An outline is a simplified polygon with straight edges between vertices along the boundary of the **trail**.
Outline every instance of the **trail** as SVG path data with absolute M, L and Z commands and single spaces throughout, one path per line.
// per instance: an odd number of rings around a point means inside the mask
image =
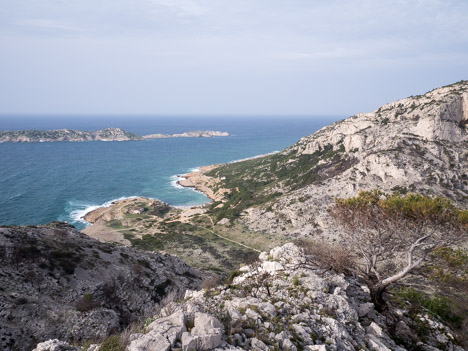
M 193 226 L 203 230 L 207 230 L 214 235 L 222 239 L 233 243 L 248 249 L 256 252 L 261 253 L 261 251 L 252 247 L 248 246 L 244 244 L 228 238 L 221 235 L 208 228 L 202 227 L 192 224 L 194 223 L 189 223 Z M 126 227 L 128 228 L 116 229 L 113 230 L 117 231 L 127 231 L 130 229 L 136 229 L 136 227 Z M 205 216 L 209 218 L 212 225 L 214 228 L 214 223 L 212 219 L 209 215 L 204 214 L 200 216 Z M 168 221 L 167 223 L 179 221 L 179 222 L 183 222 L 187 223 L 189 221 L 171 220 L 173 221 Z

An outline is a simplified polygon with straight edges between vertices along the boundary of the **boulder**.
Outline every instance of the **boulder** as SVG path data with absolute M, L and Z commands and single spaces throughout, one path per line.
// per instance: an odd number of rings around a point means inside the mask
M 188 332 L 184 332 L 182 335 L 181 339 L 182 343 L 182 350 L 185 351 L 196 351 L 197 349 L 197 339 L 194 337 Z
M 63 342 L 57 339 L 52 339 L 38 344 L 34 350 L 32 351 L 78 351 L 79 349 L 73 346 L 72 346 L 65 342 Z
M 207 350 L 215 348 L 222 344 L 222 339 L 224 331 L 223 325 L 214 317 L 206 313 L 196 312 L 194 320 L 194 327 L 191 331 L 192 336 L 197 339 L 197 345 L 199 349 L 203 350 Z
M 252 338 L 251 340 L 251 344 L 252 350 L 259 351 L 269 351 L 270 349 L 264 342 L 256 338 Z
M 169 351 L 171 348 L 171 343 L 167 340 L 165 336 L 164 336 L 158 332 L 151 332 L 147 334 L 141 334 L 138 338 L 133 340 L 127 348 L 127 351 Z

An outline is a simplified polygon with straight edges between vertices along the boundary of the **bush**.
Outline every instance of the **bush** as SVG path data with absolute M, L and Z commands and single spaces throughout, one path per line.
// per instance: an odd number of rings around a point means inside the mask
M 113 335 L 104 340 L 104 341 L 100 346 L 99 350 L 102 351 L 125 351 L 125 346 L 121 339 L 120 335 Z
M 99 307 L 99 303 L 98 302 L 94 300 L 94 298 L 92 294 L 84 294 L 83 297 L 78 300 L 75 304 L 75 306 L 76 310 L 82 312 L 86 312 Z
M 219 278 L 215 276 L 213 276 L 209 278 L 204 280 L 201 285 L 201 288 L 205 290 L 209 290 L 214 288 L 218 286 L 220 282 L 219 283 Z
M 230 285 L 232 284 L 234 279 L 242 274 L 243 273 L 239 270 L 235 270 L 233 271 L 232 271 L 228 278 L 226 280 L 225 285 Z
M 349 251 L 342 247 L 337 245 L 334 245 L 323 242 L 313 242 L 304 240 L 299 240 L 296 245 L 302 248 L 304 253 L 312 263 L 322 269 L 329 270 L 339 273 L 349 273 L 354 269 L 355 265 L 354 258 Z
M 461 327 L 464 318 L 453 311 L 453 307 L 451 301 L 445 297 L 436 295 L 432 297 L 411 287 L 409 288 L 402 288 L 396 291 L 394 298 L 395 302 L 401 304 L 405 301 L 410 302 L 411 312 L 414 314 L 422 312 L 423 308 L 433 315 L 437 315 L 443 320 L 450 323 L 457 328 Z

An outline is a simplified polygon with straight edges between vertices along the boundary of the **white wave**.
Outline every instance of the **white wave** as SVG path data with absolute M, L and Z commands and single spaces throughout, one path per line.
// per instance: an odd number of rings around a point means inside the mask
M 178 181 L 185 179 L 179 175 L 174 175 L 170 177 L 170 184 L 175 188 L 179 189 L 183 189 L 184 187 L 179 184 L 178 185 Z
M 85 220 L 84 216 L 88 213 L 99 208 L 112 206 L 116 201 L 120 201 L 122 200 L 135 198 L 138 196 L 131 196 L 129 197 L 122 197 L 108 201 L 102 204 L 98 205 L 81 202 L 69 201 L 68 204 L 71 211 L 69 213 L 69 217 L 72 221 L 72 223 L 81 223 L 87 225 L 87 226 L 91 224 Z
M 200 167 L 197 167 L 189 169 L 188 173 L 199 172 L 200 172 Z
M 208 197 L 202 191 L 198 190 L 193 187 L 184 187 L 177 182 L 184 179 L 186 179 L 179 175 L 174 175 L 170 177 L 170 183 L 174 188 L 181 189 L 189 190 L 200 194 L 206 196 L 204 197 Z M 192 205 L 181 205 L 184 206 L 188 206 L 188 208 L 193 207 Z M 179 206 L 175 206 L 173 207 L 177 207 Z M 209 201 L 205 202 L 208 203 Z

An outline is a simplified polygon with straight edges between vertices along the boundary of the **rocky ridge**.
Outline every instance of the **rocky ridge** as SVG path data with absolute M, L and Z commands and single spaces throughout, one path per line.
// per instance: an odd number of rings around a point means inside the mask
M 144 252 L 131 248 L 99 242 L 79 232 L 66 223 L 54 222 L 49 225 L 21 227 L 0 227 L 0 260 L 2 264 L 0 268 L 0 350 L 31 350 L 39 342 L 52 338 L 78 343 L 91 339 L 101 339 L 126 327 L 129 323 L 152 314 L 156 305 L 163 300 L 167 294 L 177 292 L 183 293 L 186 288 L 196 288 L 201 280 L 199 273 L 175 257 L 151 252 Z
M 158 351 L 181 350 L 185 351 L 208 350 L 254 350 L 258 351 L 277 350 L 315 350 L 319 351 L 334 350 L 398 350 L 415 349 L 432 351 L 440 349 L 462 351 L 461 347 L 457 346 L 450 329 L 434 317 L 424 311 L 415 315 L 402 308 L 393 310 L 393 329 L 389 329 L 389 316 L 380 314 L 369 301 L 369 295 L 366 287 L 353 277 L 322 270 L 311 264 L 309 258 L 295 244 L 288 244 L 261 254 L 257 263 L 243 267 L 233 275 L 228 284 L 201 291 L 187 291 L 182 302 L 169 304 L 142 331 L 131 335 L 126 350 L 131 351 Z M 59 344 L 59 340 L 52 340 L 45 344 L 39 345 L 36 351 L 53 350 L 49 345 Z M 92 350 L 99 350 L 99 346 L 95 345 Z
M 432 195 L 439 195 L 450 198 L 464 209 L 468 204 L 468 81 L 462 81 L 418 96 L 414 96 L 385 105 L 370 113 L 361 113 L 326 127 L 307 137 L 278 154 L 219 167 L 206 174 L 219 180 L 217 188 L 239 189 L 237 196 L 224 197 L 224 209 L 216 202 L 217 209 L 212 211 L 220 221 L 224 217 L 233 220 L 238 218 L 252 230 L 296 236 L 322 236 L 330 240 L 338 236 L 326 210 L 335 197 L 345 198 L 357 195 L 359 191 L 378 188 L 384 191 L 414 191 Z
M 169 138 L 184 137 L 188 138 L 203 137 L 207 138 L 221 136 L 221 137 L 230 136 L 229 132 L 213 131 L 191 131 L 178 134 L 153 134 L 142 136 L 137 135 L 119 128 L 107 128 L 91 132 L 67 129 L 53 130 L 26 130 L 0 131 L 0 143 L 12 142 L 16 143 L 21 142 L 45 142 L 68 141 L 74 142 L 93 141 L 125 141 L 140 140 L 158 138 Z
M 182 133 L 170 134 L 152 134 L 143 136 L 143 139 L 162 138 L 187 138 L 202 137 L 206 138 L 217 137 L 225 137 L 230 136 L 230 133 L 226 132 L 218 131 L 212 131 L 206 130 L 208 131 L 191 131 Z
M 53 130 L 28 130 L 6 131 L 0 132 L 0 143 L 11 142 L 44 142 L 67 141 L 79 142 L 88 141 L 119 141 L 142 140 L 142 137 L 119 128 L 107 128 L 91 132 L 67 129 Z

